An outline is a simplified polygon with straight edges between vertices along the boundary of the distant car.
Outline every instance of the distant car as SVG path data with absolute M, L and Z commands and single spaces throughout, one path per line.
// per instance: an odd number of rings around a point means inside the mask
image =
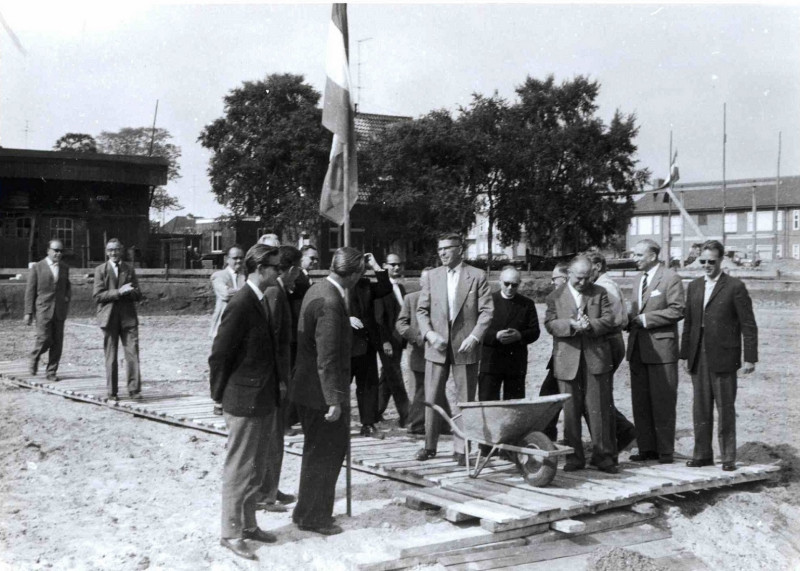
M 633 251 L 625 251 L 620 257 L 614 258 L 607 258 L 606 261 L 607 269 L 612 270 L 617 270 L 636 269 L 637 267 L 633 257 Z
M 759 267 L 761 260 L 757 253 L 754 257 L 748 257 L 748 253 L 740 251 L 730 250 L 725 255 L 735 264 L 744 267 Z

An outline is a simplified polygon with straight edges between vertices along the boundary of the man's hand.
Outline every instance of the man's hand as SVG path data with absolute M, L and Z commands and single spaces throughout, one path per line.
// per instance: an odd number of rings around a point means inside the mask
M 521 333 L 514 329 L 509 328 L 504 330 L 499 331 L 496 336 L 497 340 L 502 344 L 509 344 L 514 343 L 521 340 Z
M 589 327 L 588 320 L 584 321 L 583 319 L 570 319 L 569 321 L 570 325 L 575 331 L 579 333 L 583 333 Z
M 384 354 L 390 357 L 394 356 L 393 355 L 393 351 L 391 343 L 387 341 L 383 343 L 383 350 Z
M 441 351 L 445 351 L 447 347 L 447 342 L 441 335 L 434 331 L 430 331 L 426 334 L 425 338 L 436 350 Z
M 478 341 L 472 336 L 468 336 L 462 343 L 459 349 L 459 353 L 466 353 L 471 351 L 478 345 Z
M 120 295 L 125 295 L 133 291 L 134 287 L 129 283 L 127 283 L 120 287 L 119 290 Z
M 324 417 L 327 422 L 334 422 L 338 420 L 341 415 L 341 405 L 330 405 L 328 411 Z
M 354 329 L 359 330 L 364 328 L 363 322 L 358 318 L 356 317 L 351 316 L 350 318 L 349 316 L 351 327 Z
M 32 314 L 25 314 L 23 318 L 23 322 L 24 322 L 26 326 L 30 326 L 32 323 Z
M 380 271 L 383 269 L 377 261 L 372 253 L 365 253 L 365 260 L 369 267 L 375 271 Z
M 743 375 L 747 375 L 752 373 L 755 369 L 755 364 L 753 363 L 748 362 L 744 362 L 741 372 Z

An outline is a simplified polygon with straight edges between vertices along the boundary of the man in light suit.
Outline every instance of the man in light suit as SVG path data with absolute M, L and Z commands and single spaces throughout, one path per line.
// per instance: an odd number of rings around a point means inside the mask
M 425 383 L 425 397 L 427 401 L 441 405 L 445 399 L 445 384 L 451 369 L 459 402 L 475 401 L 481 347 L 481 343 L 492 320 L 493 306 L 490 288 L 483 271 L 463 263 L 463 249 L 460 235 L 450 234 L 441 237 L 438 242 L 438 254 L 443 265 L 427 273 L 421 281 L 421 292 L 418 300 L 417 315 L 421 335 L 426 340 L 425 355 L 426 362 Z M 436 455 L 439 432 L 439 423 L 434 410 L 427 408 L 425 412 L 425 447 L 419 450 L 416 456 L 417 460 L 426 460 Z M 460 466 L 465 463 L 464 440 L 454 435 L 454 459 Z M 461 412 L 456 405 L 452 411 L 457 415 Z M 459 417 L 456 421 L 460 428 L 462 422 Z
M 604 472 L 618 473 L 615 464 L 616 448 L 613 394 L 610 375 L 612 368 L 611 349 L 606 335 L 614 329 L 614 317 L 606 290 L 591 283 L 592 263 L 584 256 L 577 256 L 570 264 L 568 282 L 547 296 L 545 327 L 553 337 L 553 372 L 562 394 L 570 394 L 572 398 L 564 403 L 564 432 L 567 444 L 575 450 L 566 457 L 565 471 L 576 471 L 585 467 L 581 430 L 582 414 L 587 411 L 592 442 L 592 463 Z
M 357 284 L 364 270 L 364 254 L 352 248 L 344 247 L 334 253 L 330 275 L 312 286 L 303 300 L 298 329 L 298 352 L 297 365 L 290 387 L 290 399 L 296 404 L 305 437 L 301 467 L 299 497 L 291 519 L 301 529 L 327 535 L 342 533 L 342 528 L 334 524 L 333 511 L 336 484 L 348 446 L 350 419 L 350 374 L 352 331 L 346 305 L 346 292 Z
M 634 281 L 631 308 L 629 313 L 627 358 L 630 364 L 632 405 L 639 452 L 629 457 L 633 461 L 657 460 L 661 463 L 668 464 L 673 462 L 676 415 L 678 372 L 677 368 L 679 341 L 677 324 L 684 316 L 684 290 L 679 276 L 659 262 L 660 246 L 654 241 L 647 239 L 636 243 L 633 258 L 642 274 Z
M 712 240 L 703 244 L 699 261 L 706 275 L 692 281 L 688 286 L 686 311 L 681 349 L 681 359 L 686 359 L 693 385 L 693 408 L 695 443 L 692 459 L 687 462 L 688 467 L 700 467 L 713 464 L 713 410 L 715 402 L 718 412 L 718 436 L 723 471 L 736 470 L 736 416 L 734 403 L 737 389 L 737 371 L 741 365 L 743 376 L 752 373 L 758 360 L 758 331 L 752 308 L 752 302 L 745 286 L 741 281 L 722 272 L 724 247 L 720 242 Z M 742 340 L 744 349 L 744 362 L 742 367 Z
M 227 252 L 226 268 L 213 273 L 211 277 L 211 281 L 216 298 L 216 302 L 210 329 L 210 338 L 214 339 L 220 322 L 221 316 L 228 302 L 237 291 L 242 288 L 245 282 L 246 278 L 242 272 L 243 266 L 244 252 L 240 245 L 232 245 Z
M 106 245 L 107 262 L 97 267 L 94 274 L 93 298 L 97 305 L 97 321 L 104 334 L 104 348 L 108 399 L 118 400 L 118 347 L 120 340 L 124 348 L 128 394 L 132 398 L 141 398 L 141 382 L 139 362 L 138 319 L 135 304 L 142 298 L 134 268 L 131 264 L 122 261 L 123 246 L 119 239 L 111 238 Z
M 275 285 L 278 272 L 279 254 L 278 249 L 258 244 L 248 250 L 245 260 L 247 283 L 231 299 L 223 315 L 209 358 L 211 396 L 214 401 L 222 403 L 228 436 L 222 482 L 221 545 L 242 558 L 257 560 L 246 540 L 268 543 L 276 542 L 276 536 L 259 529 L 256 518 L 256 507 L 260 487 L 271 461 L 269 448 L 285 385 L 280 383 L 280 376 L 285 373 L 275 337 L 274 323 L 264 299 L 265 289 Z
M 68 311 L 71 294 L 71 284 L 69 278 L 69 267 L 61 262 L 64 247 L 60 240 L 50 240 L 48 247 L 47 256 L 32 267 L 26 285 L 24 322 L 30 327 L 35 315 L 36 327 L 36 337 L 34 347 L 29 360 L 29 372 L 32 376 L 37 374 L 39 358 L 48 351 L 47 381 L 58 382 L 57 372 L 63 346 L 64 326 Z

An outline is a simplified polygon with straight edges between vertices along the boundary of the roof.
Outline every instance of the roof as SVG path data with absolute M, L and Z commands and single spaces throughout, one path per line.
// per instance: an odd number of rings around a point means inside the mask
M 151 186 L 167 184 L 168 160 L 160 157 L 151 157 L 94 153 L 81 153 L 65 151 L 47 151 L 0 148 L 0 178 L 24 178 L 118 183 Z
M 357 141 L 357 145 L 361 147 L 363 142 L 365 142 L 385 129 L 387 126 L 400 121 L 410 121 L 413 117 L 403 116 L 373 114 L 357 112 L 354 117 L 354 121 Z
M 776 201 L 776 177 L 767 178 L 726 181 L 725 203 L 727 210 L 752 210 L 753 188 L 755 188 L 757 208 L 774 208 Z M 673 187 L 675 193 L 688 212 L 717 211 L 721 210 L 723 201 L 722 181 L 677 184 Z M 777 195 L 778 208 L 800 208 L 800 176 L 781 177 Z M 635 198 L 635 214 L 654 213 L 667 213 L 670 207 L 668 202 L 664 202 L 665 191 L 639 193 Z M 676 205 L 672 205 L 673 212 Z
M 165 234 L 196 234 L 196 224 L 197 218 L 193 216 L 176 216 L 160 227 L 159 232 Z

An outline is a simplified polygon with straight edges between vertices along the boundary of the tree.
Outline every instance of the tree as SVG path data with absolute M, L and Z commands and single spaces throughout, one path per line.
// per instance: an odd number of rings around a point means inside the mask
M 649 170 L 636 168 L 634 139 L 638 131 L 634 115 L 624 116 L 618 109 L 608 127 L 596 115 L 599 84 L 581 76 L 556 86 L 552 75 L 543 81 L 529 78 L 516 90 L 520 101 L 511 107 L 509 118 L 511 149 L 515 149 L 508 168 L 519 191 L 500 194 L 497 203 L 497 220 L 503 244 L 520 240 L 524 228 L 532 245 L 547 248 L 558 244 L 576 251 L 591 245 L 604 246 L 627 225 L 633 210 L 632 194 L 642 188 L 649 178 Z
M 98 153 L 97 141 L 91 135 L 76 133 L 68 133 L 58 139 L 52 149 L 59 151 L 66 151 L 84 153 Z
M 162 157 L 168 160 L 168 182 L 177 181 L 180 177 L 180 167 L 178 160 L 181 156 L 181 148 L 168 141 L 173 138 L 167 129 L 159 128 L 141 127 L 139 128 L 123 128 L 116 132 L 102 131 L 98 138 L 98 145 L 101 153 L 111 154 Z M 169 210 L 178 210 L 182 208 L 177 198 L 169 194 L 164 186 L 151 187 L 149 199 L 149 209 L 159 213 Z
M 411 239 L 417 254 L 432 254 L 439 234 L 452 231 L 464 234 L 475 221 L 475 199 L 467 190 L 467 173 L 463 136 L 454 120 L 447 111 L 438 110 L 413 121 L 400 122 L 390 125 L 373 139 L 365 143 L 359 155 L 360 186 L 369 192 L 368 205 L 376 210 L 381 223 L 375 227 L 376 238 L 388 242 Z
M 298 74 L 271 74 L 261 81 L 247 82 L 224 97 L 225 114 L 205 127 L 198 138 L 201 144 L 213 152 L 208 171 L 212 188 L 218 202 L 228 207 L 235 216 L 256 215 L 268 220 L 275 231 L 294 233 L 303 228 L 319 228 L 319 200 L 330 152 L 331 134 L 321 126 L 320 94 Z

